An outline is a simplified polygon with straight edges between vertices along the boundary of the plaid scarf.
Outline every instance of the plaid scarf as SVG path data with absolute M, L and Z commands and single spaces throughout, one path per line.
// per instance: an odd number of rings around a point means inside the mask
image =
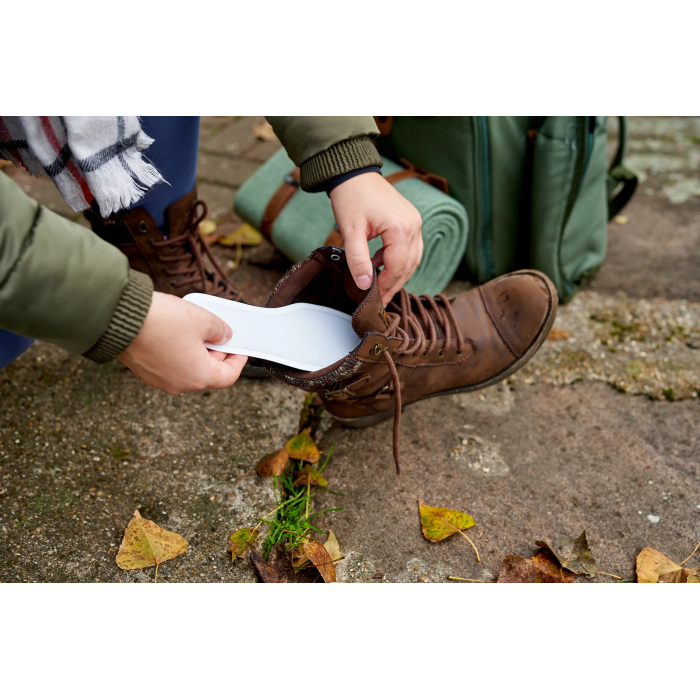
M 22 117 L 0 117 L 0 157 L 23 166 L 34 176 L 49 175 L 68 204 L 76 211 L 86 210 L 95 201 L 103 218 L 127 208 L 139 201 L 152 186 L 164 180 L 156 168 L 144 159 L 141 153 L 154 141 L 142 131 L 138 117 L 69 117 L 26 116 Z

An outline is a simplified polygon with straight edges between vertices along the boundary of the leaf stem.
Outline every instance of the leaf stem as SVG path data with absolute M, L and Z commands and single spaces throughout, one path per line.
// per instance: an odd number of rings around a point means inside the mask
M 604 575 L 612 577 L 619 580 L 622 580 L 622 577 L 609 573 L 601 571 L 597 571 L 595 575 Z
M 495 580 L 489 580 L 475 579 L 465 578 L 454 576 L 448 575 L 447 578 L 451 580 L 461 581 L 474 582 L 494 583 L 498 581 Z
M 686 562 L 693 557 L 700 547 L 700 541 L 693 551 L 686 559 L 681 562 L 680 562 L 679 566 L 681 566 Z
M 157 583 L 158 570 L 159 564 L 160 563 L 156 562 L 156 569 L 155 574 L 154 583 Z

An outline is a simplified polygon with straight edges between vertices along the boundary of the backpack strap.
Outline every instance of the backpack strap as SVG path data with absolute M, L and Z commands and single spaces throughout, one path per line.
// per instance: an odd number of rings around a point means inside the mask
M 638 179 L 636 175 L 622 164 L 627 144 L 628 126 L 627 117 L 619 116 L 619 145 L 607 175 L 608 209 L 608 222 L 618 214 L 628 202 L 634 193 L 638 184 Z M 621 184 L 622 188 L 613 196 L 614 192 L 618 189 Z

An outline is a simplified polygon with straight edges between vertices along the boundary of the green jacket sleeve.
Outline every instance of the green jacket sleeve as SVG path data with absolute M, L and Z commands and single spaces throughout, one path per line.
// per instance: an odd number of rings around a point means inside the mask
M 306 191 L 320 191 L 323 182 L 333 177 L 356 169 L 373 165 L 382 165 L 382 160 L 371 139 L 380 134 L 372 117 L 274 117 L 266 117 L 291 158 L 301 170 L 301 187 Z
M 52 212 L 29 197 L 6 174 L 0 173 L 0 328 L 55 344 L 75 354 L 82 354 L 98 362 L 109 361 L 131 344 L 143 324 L 151 302 L 153 286 L 148 276 L 131 270 L 127 259 L 118 249 L 103 241 L 89 230 Z

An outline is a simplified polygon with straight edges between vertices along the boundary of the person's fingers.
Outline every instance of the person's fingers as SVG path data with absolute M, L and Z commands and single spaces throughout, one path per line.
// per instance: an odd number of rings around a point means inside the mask
M 373 270 L 372 263 L 370 259 L 367 237 L 366 233 L 357 229 L 352 229 L 345 228 L 342 232 L 347 263 L 356 285 L 361 289 L 369 289 L 371 285 L 373 276 Z
M 214 344 L 222 344 L 231 339 L 233 332 L 229 325 L 217 316 L 210 312 L 200 307 L 194 305 L 197 311 L 193 313 L 201 333 L 202 341 Z
M 211 358 L 217 361 L 223 361 L 227 358 L 228 353 L 220 351 L 216 351 L 208 348 L 208 353 Z
M 247 357 L 239 355 L 232 355 L 222 362 L 210 362 L 208 377 L 206 381 L 207 388 L 214 389 L 220 389 L 228 387 L 234 384 L 240 376 L 241 372 L 247 361 Z
M 371 259 L 373 266 L 378 269 L 384 265 L 383 257 L 384 259 L 384 249 L 383 247 L 378 250 L 374 254 Z

